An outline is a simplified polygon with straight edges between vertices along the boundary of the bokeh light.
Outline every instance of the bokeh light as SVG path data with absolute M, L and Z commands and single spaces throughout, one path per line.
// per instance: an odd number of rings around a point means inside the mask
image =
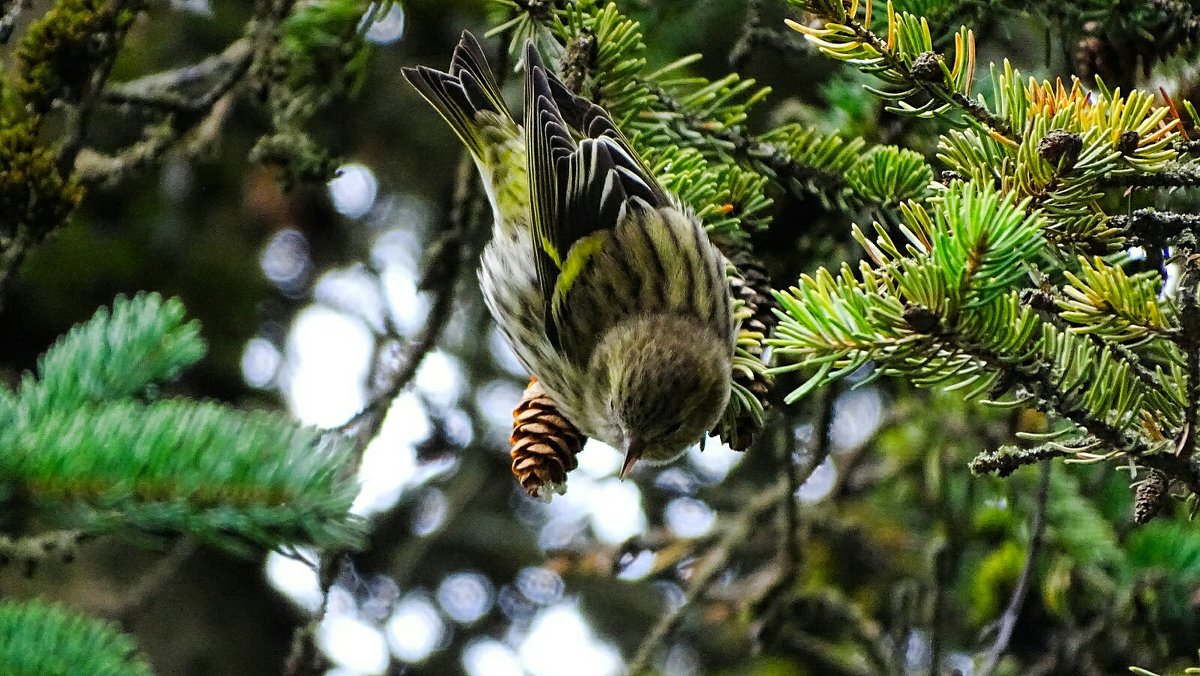
M 240 364 L 243 377 L 250 386 L 262 389 L 273 387 L 282 362 L 282 356 L 274 344 L 262 337 L 255 337 L 248 341 L 243 351 L 242 358 Z
M 835 403 L 833 419 L 830 428 L 830 442 L 835 449 L 844 450 L 857 448 L 867 441 L 874 434 L 882 419 L 884 407 L 882 396 L 877 388 L 870 387 L 851 389 L 839 396 Z
M 328 192 L 334 208 L 340 213 L 348 218 L 357 219 L 367 214 L 375 203 L 378 193 L 378 181 L 373 171 L 362 163 L 347 163 L 338 168 L 336 176 L 327 183 Z
M 461 396 L 465 386 L 462 374 L 462 367 L 457 359 L 440 350 L 433 350 L 426 356 L 418 370 L 414 380 L 416 386 L 432 405 L 440 407 L 447 407 L 456 403 Z
M 468 644 L 462 655 L 462 661 L 465 672 L 470 676 L 524 676 L 524 672 L 516 654 L 509 646 L 493 639 L 479 639 Z
M 436 595 L 438 603 L 447 616 L 461 624 L 469 624 L 481 619 L 493 606 L 493 587 L 488 578 L 477 572 L 467 571 L 452 574 L 446 577 L 439 586 Z
M 286 597 L 297 606 L 311 613 L 320 609 L 324 601 L 318 576 L 314 568 L 318 555 L 310 550 L 299 548 L 291 556 L 278 552 L 269 552 L 265 564 L 265 574 L 271 586 Z
M 391 661 L 386 641 L 381 631 L 367 623 L 345 615 L 327 615 L 318 628 L 316 639 L 318 645 L 330 660 L 339 666 L 353 673 L 368 675 L 383 674 Z
M 351 267 L 332 270 L 323 274 L 314 286 L 312 293 L 314 301 L 323 306 L 364 321 L 374 332 L 381 333 L 385 332 L 383 292 L 377 278 L 362 265 L 356 265 Z
M 837 470 L 831 458 L 825 457 L 804 482 L 796 491 L 795 496 L 803 503 L 815 503 L 827 497 L 832 491 L 835 486 L 838 475 Z
M 627 551 L 622 553 L 616 564 L 618 571 L 616 577 L 620 579 L 630 581 L 643 579 L 652 572 L 657 558 L 656 554 L 648 549 L 640 549 L 636 551 Z
M 259 259 L 259 263 L 265 277 L 270 281 L 285 295 L 291 297 L 299 297 L 306 292 L 313 270 L 313 265 L 309 255 L 308 239 L 299 230 L 288 228 L 278 231 L 269 239 Z
M 409 663 L 418 663 L 426 659 L 442 646 L 447 635 L 447 628 L 433 603 L 422 593 L 413 592 L 406 596 L 398 603 L 392 616 L 386 624 L 385 631 L 391 651 L 399 660 Z
M 390 6 L 388 10 L 376 18 L 367 29 L 365 33 L 366 39 L 373 43 L 383 45 L 398 41 L 403 35 L 406 21 L 404 11 L 398 1 Z
M 547 568 L 538 566 L 532 566 L 522 569 L 517 575 L 517 588 L 532 602 L 543 605 L 551 604 L 558 601 L 562 596 L 565 586 L 561 577 L 555 572 Z
M 289 335 L 285 354 L 288 370 L 284 393 L 292 412 L 301 422 L 326 427 L 333 427 L 344 422 L 361 409 L 365 401 L 364 384 L 374 349 L 374 334 L 360 321 L 322 306 L 310 306 L 298 314 Z
M 414 535 L 421 536 L 428 536 L 438 531 L 444 523 L 449 513 L 449 502 L 444 492 L 436 488 L 432 488 L 424 491 L 413 512 L 411 523 L 411 529 Z
M 714 436 L 710 436 L 706 439 L 701 451 L 701 445 L 696 445 L 688 449 L 686 456 L 690 465 L 697 470 L 699 476 L 709 483 L 716 483 L 724 479 L 728 474 L 744 457 L 743 453 L 735 451 Z
M 590 628 L 575 606 L 570 604 L 559 604 L 542 610 L 533 620 L 528 633 L 518 650 L 522 666 L 533 676 L 561 676 L 568 673 L 574 676 L 608 676 L 622 673 L 622 658 L 614 647 L 595 638 Z
M 621 452 L 606 444 L 594 439 L 587 439 L 581 451 L 577 456 L 578 464 L 575 475 L 585 475 L 597 479 L 616 475 L 620 467 L 622 460 Z
M 716 514 L 714 510 L 701 500 L 689 497 L 678 497 L 671 500 L 667 505 L 664 511 L 664 515 L 667 526 L 675 535 L 681 538 L 697 538 L 710 532 L 716 523 Z

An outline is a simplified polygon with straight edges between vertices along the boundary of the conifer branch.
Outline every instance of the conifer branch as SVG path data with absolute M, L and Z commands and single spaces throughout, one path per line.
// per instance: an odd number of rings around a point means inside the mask
M 1190 164 L 1186 164 L 1167 168 L 1157 172 L 1149 173 L 1115 173 L 1102 177 L 1098 184 L 1103 186 L 1116 187 L 1147 188 L 1175 188 L 1200 186 L 1200 168 Z
M 1110 226 L 1121 230 L 1124 236 L 1129 237 L 1133 245 L 1164 247 L 1177 238 L 1189 233 L 1200 234 L 1200 215 L 1161 211 L 1149 208 L 1135 210 L 1132 214 L 1112 216 L 1109 220 Z
M 1194 248 L 1194 238 L 1177 240 L 1183 260 L 1179 295 L 1180 329 L 1177 339 L 1185 357 L 1186 381 L 1186 402 L 1184 414 L 1184 425 L 1176 450 L 1177 456 L 1186 461 L 1194 457 L 1197 443 L 1197 434 L 1200 427 L 1200 298 L 1200 267 L 1197 260 L 1198 253 Z
M 90 618 L 65 609 L 58 605 L 35 600 L 23 602 L 0 601 L 0 662 L 10 674 L 104 674 L 108 676 L 150 676 L 152 672 L 144 657 L 138 653 L 132 639 L 110 623 Z
M 1063 443 L 1049 443 L 1026 449 L 1006 445 L 995 451 L 985 451 L 978 454 L 970 463 L 970 469 L 977 474 L 994 473 L 1001 477 L 1007 477 L 1021 467 L 1036 464 L 1049 459 L 1071 457 L 1076 450 L 1085 450 L 1090 446 L 1077 442 L 1067 442 Z

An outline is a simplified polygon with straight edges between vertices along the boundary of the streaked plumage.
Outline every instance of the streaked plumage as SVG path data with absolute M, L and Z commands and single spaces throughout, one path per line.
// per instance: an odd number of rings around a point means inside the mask
M 477 40 L 464 32 L 447 73 L 420 66 L 404 74 L 446 120 L 471 151 L 484 180 L 495 215 L 493 238 L 483 253 L 479 277 L 489 310 L 523 364 L 539 379 L 560 409 L 582 432 L 627 452 L 622 476 L 639 456 L 656 463 L 672 460 L 715 425 L 729 398 L 735 332 L 721 253 L 712 245 L 697 218 L 661 187 L 603 109 L 571 93 L 554 75 L 546 71 L 534 46 L 526 46 L 525 125 L 518 125 L 504 103 Z

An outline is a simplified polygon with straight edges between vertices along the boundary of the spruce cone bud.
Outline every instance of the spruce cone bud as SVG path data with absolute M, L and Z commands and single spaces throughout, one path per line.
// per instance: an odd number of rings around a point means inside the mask
M 1078 134 L 1061 130 L 1054 130 L 1049 132 L 1038 142 L 1037 149 L 1038 154 L 1050 164 L 1062 170 L 1070 169 L 1078 160 L 1083 147 L 1082 137 Z
M 918 80 L 932 82 L 941 82 L 944 78 L 944 74 L 941 67 L 942 57 L 936 53 L 931 51 L 920 53 L 913 62 L 911 68 L 911 73 L 914 78 Z
M 585 440 L 583 434 L 563 415 L 538 381 L 533 377 L 514 413 L 513 433 L 510 438 L 512 463 L 512 472 L 529 496 L 549 499 L 554 492 L 564 493 L 567 472 L 577 468 L 577 456 Z
M 1147 523 L 1159 514 L 1165 505 L 1168 494 L 1168 483 L 1166 475 L 1158 470 L 1152 470 L 1148 478 L 1138 486 L 1136 492 L 1134 510 L 1134 519 L 1136 523 L 1141 524 Z
M 927 334 L 934 334 L 939 332 L 940 326 L 940 316 L 930 309 L 920 304 L 908 304 L 903 313 L 904 319 L 914 331 Z
M 1137 150 L 1140 140 L 1140 136 L 1138 132 L 1134 130 L 1130 130 L 1121 134 L 1118 140 L 1117 146 L 1117 150 L 1126 156 L 1134 154 Z
M 1053 295 L 1042 289 L 1038 289 L 1029 288 L 1021 291 L 1019 295 L 1020 302 L 1040 311 L 1049 312 L 1057 312 L 1059 308 Z

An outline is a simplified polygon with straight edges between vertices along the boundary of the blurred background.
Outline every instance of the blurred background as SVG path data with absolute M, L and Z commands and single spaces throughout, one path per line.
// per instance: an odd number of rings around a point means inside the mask
M 120 294 L 149 289 L 181 297 L 211 346 L 208 357 L 176 386 L 183 392 L 252 407 L 285 408 L 303 423 L 342 426 L 367 404 L 410 352 L 446 321 L 411 383 L 391 404 L 363 459 L 356 511 L 374 522 L 370 544 L 337 579 L 317 639 L 337 674 L 618 675 L 660 616 L 690 603 L 677 628 L 662 639 L 650 665 L 665 674 L 872 674 L 880 650 L 906 674 L 972 674 L 1020 575 L 1031 537 L 1030 514 L 1039 478 L 1035 467 L 1004 480 L 971 476 L 969 458 L 1045 421 L 1001 417 L 887 380 L 775 407 L 756 446 L 740 454 L 712 439 L 666 468 L 641 467 L 628 482 L 617 480 L 618 453 L 592 441 L 582 453 L 566 494 L 547 504 L 527 497 L 509 474 L 511 414 L 527 379 L 482 306 L 473 272 L 489 223 L 474 218 L 459 250 L 444 252 L 452 211 L 465 205 L 453 192 L 462 152 L 457 138 L 399 75 L 402 65 L 444 66 L 462 29 L 482 35 L 504 11 L 479 0 L 403 0 L 369 27 L 371 55 L 359 93 L 325 108 L 308 130 L 339 159 L 336 178 L 281 189 L 279 171 L 246 160 L 269 120 L 260 100 L 235 98 L 213 142 L 199 153 L 175 153 L 113 186 L 91 191 L 71 225 L 34 250 L 9 292 L 0 333 L 3 377 L 13 379 L 59 334 Z M 1155 668 L 1185 663 L 1200 643 L 1200 540 L 1183 514 L 1133 529 L 1127 478 L 1107 468 L 1058 468 L 1049 480 L 1045 547 L 1001 673 L 1118 673 L 1131 663 Z M 180 544 L 165 552 L 104 540 L 84 547 L 79 561 L 25 580 L 11 570 L 0 577 L 13 594 L 44 593 L 124 623 L 161 674 L 279 674 L 294 633 L 322 603 L 317 575 L 302 561 L 275 553 L 250 562 Z M 618 6 L 642 22 L 652 66 L 701 51 L 695 72 L 717 78 L 734 66 L 775 90 L 749 123 L 755 129 L 790 120 L 934 154 L 936 125 L 892 116 L 861 90 L 862 78 L 813 52 L 782 27 L 783 3 L 734 0 L 628 2 Z M 249 2 L 170 0 L 138 20 L 113 74 L 114 82 L 200 60 L 227 47 L 245 28 Z M 773 227 L 753 242 L 778 285 L 818 266 L 856 258 L 846 214 L 814 196 L 778 194 Z M 981 60 L 1007 54 L 1033 72 L 1055 76 L 1073 69 L 1068 35 L 973 4 L 957 21 L 981 20 Z M 820 460 L 802 486 L 766 504 L 784 472 Z M 720 565 L 703 599 L 687 598 L 688 580 L 714 560 Z M 128 133 L 117 116 L 97 122 L 116 144 Z M 752 6 L 759 37 L 743 45 Z M 795 502 L 795 523 L 774 505 Z M 790 531 L 801 554 L 787 552 Z

